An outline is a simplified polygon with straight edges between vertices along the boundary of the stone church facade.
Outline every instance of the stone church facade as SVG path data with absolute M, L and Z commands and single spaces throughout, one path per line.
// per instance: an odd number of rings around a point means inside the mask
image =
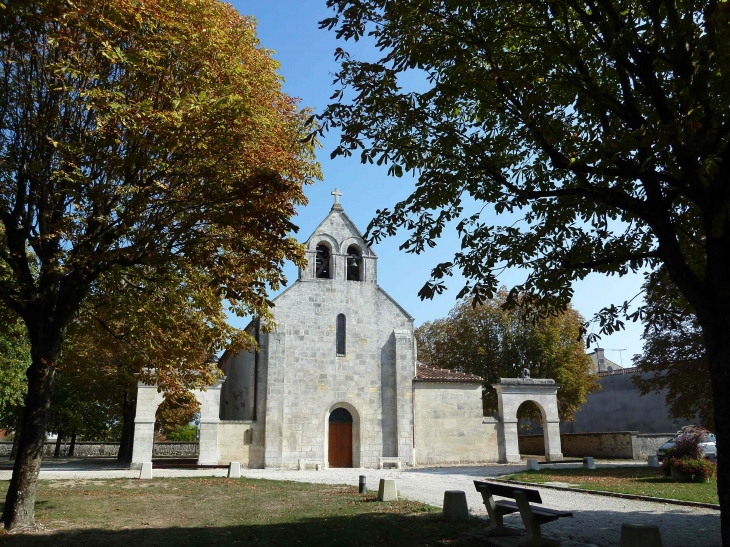
M 377 284 L 377 257 L 339 203 L 336 191 L 334 207 L 306 242 L 308 265 L 300 270 L 298 280 L 274 300 L 275 328 L 267 333 L 254 321 L 247 328 L 258 340 L 260 352 L 225 353 L 218 364 L 227 378 L 221 387 L 218 433 L 219 462 L 236 461 L 247 467 L 301 467 L 309 464 L 346 467 L 377 467 L 389 463 L 404 465 L 488 461 L 498 460 L 496 420 L 482 418 L 481 378 L 428 367 L 418 362 L 412 317 Z

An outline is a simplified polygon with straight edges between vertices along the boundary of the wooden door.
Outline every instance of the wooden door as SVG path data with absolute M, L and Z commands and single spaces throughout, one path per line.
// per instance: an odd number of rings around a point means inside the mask
M 328 458 L 330 467 L 352 467 L 352 423 L 331 423 L 329 425 L 329 437 Z

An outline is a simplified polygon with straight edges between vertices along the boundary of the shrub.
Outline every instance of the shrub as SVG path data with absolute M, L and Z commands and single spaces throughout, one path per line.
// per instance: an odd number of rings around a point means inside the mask
M 181 426 L 176 429 L 171 431 L 166 434 L 167 441 L 181 441 L 194 442 L 196 439 L 197 429 L 196 425 L 189 424 L 187 425 Z
M 694 459 L 699 459 L 703 457 L 703 453 L 699 446 L 702 438 L 709 434 L 709 431 L 699 426 L 691 425 L 685 427 L 679 432 L 674 444 L 673 455 L 678 458 L 688 457 Z
M 669 456 L 662 462 L 662 471 L 665 476 L 669 477 L 671 474 L 671 468 L 673 467 L 678 471 L 682 473 L 692 475 L 694 480 L 699 481 L 704 481 L 715 476 L 717 469 L 716 464 L 702 458 L 693 458 L 686 456 L 683 457 Z

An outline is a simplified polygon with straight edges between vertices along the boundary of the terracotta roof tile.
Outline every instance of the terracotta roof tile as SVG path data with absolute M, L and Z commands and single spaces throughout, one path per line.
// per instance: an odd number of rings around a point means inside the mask
M 481 383 L 484 381 L 481 377 L 474 375 L 447 369 L 441 369 L 428 366 L 420 362 L 416 362 L 416 374 L 415 381 L 432 382 L 463 383 Z

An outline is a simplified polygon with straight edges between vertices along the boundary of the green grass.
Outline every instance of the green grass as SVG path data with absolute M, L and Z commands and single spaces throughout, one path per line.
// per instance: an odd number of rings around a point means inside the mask
M 537 483 L 556 482 L 569 483 L 577 488 L 672 499 L 706 503 L 718 504 L 717 483 L 714 478 L 707 483 L 674 483 L 662 475 L 660 468 L 632 467 L 620 467 L 591 470 L 579 469 L 547 469 L 518 473 L 504 478 L 527 482 Z
M 307 547 L 388 546 L 396 544 L 403 547 L 444 545 L 458 540 L 460 547 L 484 546 L 478 538 L 486 523 L 475 519 L 465 523 L 443 523 L 439 509 L 412 501 L 378 502 L 374 493 L 359 495 L 355 487 L 242 479 L 234 480 L 219 478 L 183 478 L 146 480 L 79 480 L 39 481 L 36 505 L 36 521 L 46 529 L 42 532 L 9 534 L 0 531 L 0 544 L 15 547 L 136 547 L 140 546 L 179 547 L 227 545 Z M 6 481 L 1 495 L 4 500 L 7 485 Z

